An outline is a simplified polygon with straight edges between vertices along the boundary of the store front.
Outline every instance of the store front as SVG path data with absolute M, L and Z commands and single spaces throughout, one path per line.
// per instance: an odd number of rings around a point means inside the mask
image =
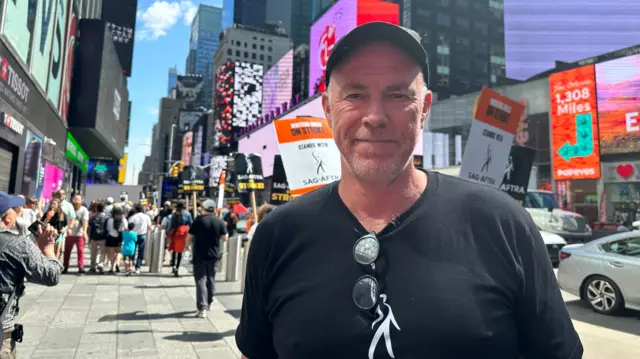
M 3 76 L 0 76 L 0 149 L 0 191 L 38 197 L 43 193 L 47 164 L 57 168 L 64 168 L 64 155 L 63 150 L 66 140 L 66 127 L 42 92 L 38 89 L 8 48 L 1 39 L 0 44 L 0 57 L 2 61 Z
M 629 162 L 618 162 L 602 163 L 602 175 L 600 187 L 601 213 L 602 219 L 606 219 L 605 223 L 616 223 L 621 220 L 626 223 L 631 223 L 640 219 L 638 212 L 640 205 L 640 161 L 631 161 Z
M 66 158 L 67 158 L 65 175 L 64 186 L 67 193 L 74 194 L 83 194 L 84 192 L 89 166 L 89 158 L 85 152 L 77 142 L 71 133 L 67 132 L 66 153 Z

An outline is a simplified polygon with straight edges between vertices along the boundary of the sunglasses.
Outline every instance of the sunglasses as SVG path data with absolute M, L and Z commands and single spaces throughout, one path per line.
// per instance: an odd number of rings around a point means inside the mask
M 352 298 L 355 305 L 362 310 L 368 311 L 375 307 L 379 300 L 380 296 L 380 284 L 374 275 L 370 274 L 366 274 L 358 279 L 353 287 Z M 356 262 L 371 269 L 373 274 L 376 269 L 375 262 L 378 258 L 380 250 L 380 244 L 376 234 L 372 232 L 363 236 L 356 241 L 353 248 L 353 256 Z

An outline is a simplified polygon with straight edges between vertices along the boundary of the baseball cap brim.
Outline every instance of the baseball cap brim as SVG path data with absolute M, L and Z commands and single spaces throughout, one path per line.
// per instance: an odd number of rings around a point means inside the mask
M 7 211 L 12 208 L 24 206 L 25 202 L 25 199 L 21 197 L 9 195 L 3 192 L 0 192 L 0 197 L 3 197 L 0 206 L 0 216 L 4 216 Z
M 361 47 L 370 43 L 379 41 L 388 42 L 396 46 L 412 58 L 421 68 L 424 75 L 425 82 L 428 86 L 429 74 L 428 57 L 426 51 L 420 42 L 420 37 L 415 31 L 385 22 L 370 22 L 357 27 L 352 30 L 339 40 L 332 50 L 326 66 L 325 83 L 329 86 L 331 74 L 335 68 L 349 57 Z

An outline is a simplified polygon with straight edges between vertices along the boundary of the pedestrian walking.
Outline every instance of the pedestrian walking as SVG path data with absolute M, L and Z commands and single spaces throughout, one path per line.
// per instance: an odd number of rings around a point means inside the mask
M 10 196 L 4 192 L 0 192 L 0 307 L 2 330 L 0 338 L 0 359 L 16 359 L 16 342 L 22 342 L 23 336 L 23 327 L 15 322 L 19 307 L 19 300 L 23 290 L 25 280 L 35 284 L 54 286 L 58 284 L 63 267 L 57 259 L 54 249 L 54 241 L 59 234 L 57 230 L 50 225 L 43 226 L 39 225 L 35 237 L 37 246 L 33 245 L 32 234 L 25 228 L 16 226 L 17 214 L 13 209 L 24 205 L 24 199 L 16 196 Z
M 124 211 L 122 207 L 118 206 L 114 206 L 112 210 L 112 217 L 107 219 L 106 229 L 107 227 L 107 237 L 105 241 L 105 245 L 107 249 L 108 260 L 111 266 L 109 273 L 119 272 L 120 252 L 122 241 L 122 234 L 128 227 L 128 222 L 124 215 Z
M 77 251 L 78 271 L 79 275 L 85 273 L 84 266 L 85 255 L 84 250 L 86 234 L 88 230 L 89 218 L 89 211 L 83 204 L 83 200 L 81 195 L 75 195 L 72 202 L 75 212 L 75 220 L 70 227 L 69 235 L 66 237 L 64 253 L 64 260 L 63 265 L 64 267 L 63 274 L 68 272 L 71 253 L 75 245 Z
M 387 23 L 371 22 L 352 29 L 334 45 L 324 71 L 327 89 L 322 96 L 323 108 L 341 157 L 341 179 L 283 205 L 265 217 L 256 230 L 249 254 L 243 305 L 235 342 L 246 359 L 334 358 L 435 358 L 464 359 L 475 358 L 510 359 L 516 358 L 581 359 L 584 351 L 566 308 L 538 228 L 528 212 L 501 190 L 414 167 L 413 153 L 431 108 L 433 96 L 428 87 L 428 59 L 417 32 Z
M 121 255 L 123 256 L 125 267 L 125 271 L 126 275 L 131 275 L 133 271 L 133 261 L 138 237 L 135 231 L 135 224 L 130 222 L 128 225 L 128 229 L 122 233 L 123 238 L 121 250 Z
M 179 271 L 182 258 L 185 247 L 189 229 L 193 222 L 193 218 L 187 209 L 185 202 L 181 200 L 177 204 L 175 213 L 171 217 L 167 232 L 170 240 L 169 249 L 172 253 L 171 261 L 173 265 L 173 273 L 177 278 L 179 275 Z
M 150 217 L 144 212 L 144 207 L 140 204 L 136 204 L 134 207 L 135 214 L 130 217 L 128 221 L 134 225 L 134 231 L 137 235 L 137 241 L 135 244 L 135 248 L 137 252 L 135 256 L 135 270 L 138 275 L 140 273 L 140 269 L 143 263 L 147 234 L 152 229 L 152 222 Z
M 201 318 L 206 318 L 206 311 L 211 309 L 215 291 L 215 283 L 216 265 L 221 257 L 220 247 L 221 241 L 228 240 L 227 230 L 225 224 L 219 217 L 215 215 L 216 207 L 216 203 L 212 200 L 208 199 L 203 202 L 201 215 L 196 218 L 189 230 L 189 234 L 187 238 L 187 247 L 192 244 L 193 262 L 193 271 L 196 284 L 196 298 L 197 316 Z
M 107 258 L 105 242 L 108 234 L 107 235 L 106 223 L 108 218 L 105 213 L 105 207 L 103 203 L 96 203 L 95 208 L 96 214 L 90 218 L 89 235 L 90 247 L 91 265 L 90 272 L 94 273 L 98 270 L 102 275 L 104 272 L 104 265 L 107 261 Z

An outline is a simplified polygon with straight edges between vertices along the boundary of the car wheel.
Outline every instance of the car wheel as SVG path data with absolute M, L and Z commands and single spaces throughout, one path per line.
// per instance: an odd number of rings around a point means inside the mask
M 599 313 L 610 315 L 614 314 L 620 310 L 623 306 L 623 300 L 622 295 L 617 285 L 610 279 L 603 276 L 594 276 L 587 281 L 584 287 L 584 298 L 593 310 Z

